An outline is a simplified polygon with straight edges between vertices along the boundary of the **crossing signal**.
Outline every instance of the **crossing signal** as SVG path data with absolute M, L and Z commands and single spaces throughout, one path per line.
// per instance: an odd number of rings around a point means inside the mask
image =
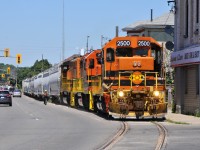
M 9 57 L 10 56 L 10 52 L 9 48 L 5 48 L 4 51 L 4 57 Z
M 21 54 L 17 54 L 16 59 L 17 64 L 21 64 L 22 60 Z
M 10 74 L 10 67 L 7 67 L 7 74 Z

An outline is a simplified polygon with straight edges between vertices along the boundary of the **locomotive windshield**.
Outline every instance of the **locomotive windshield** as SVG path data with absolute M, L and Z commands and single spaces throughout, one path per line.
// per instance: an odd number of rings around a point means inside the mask
M 148 56 L 148 49 L 135 49 L 134 51 L 133 49 L 133 54 L 134 52 L 133 56 L 137 55 L 138 56 Z
M 148 49 L 141 49 L 127 48 L 117 48 L 116 51 L 116 56 L 119 57 L 127 57 L 140 56 L 144 56 L 142 57 L 147 56 L 148 56 Z

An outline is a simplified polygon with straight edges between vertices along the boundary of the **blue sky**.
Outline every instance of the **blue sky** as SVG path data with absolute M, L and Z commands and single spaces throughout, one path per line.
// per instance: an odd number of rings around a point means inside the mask
M 32 66 L 36 60 L 41 60 L 43 54 L 43 58 L 48 60 L 51 64 L 54 64 L 60 62 L 62 58 L 62 52 L 63 32 L 62 28 L 63 20 L 63 0 L 0 0 L 0 50 L 4 50 L 4 48 L 10 48 L 10 52 L 11 56 L 15 57 L 18 53 L 22 54 L 22 64 L 18 65 L 19 67 Z M 101 47 L 101 35 L 108 38 L 113 38 L 115 35 L 115 27 L 119 26 L 119 36 L 124 36 L 127 34 L 121 31 L 121 29 L 137 21 L 150 19 L 150 10 L 153 9 L 153 18 L 158 17 L 167 12 L 171 9 L 166 0 L 126 0 L 122 1 L 118 0 L 64 0 L 64 8 L 65 28 L 64 32 L 65 36 L 65 59 L 75 53 L 79 53 L 81 48 L 86 48 L 87 37 L 89 34 L 88 47 L 91 48 L 97 49 Z M 7 58 L 0 57 L 0 61 L 1 63 L 17 65 L 15 58 Z M 0 56 L 3 56 L 3 51 L 0 51 Z

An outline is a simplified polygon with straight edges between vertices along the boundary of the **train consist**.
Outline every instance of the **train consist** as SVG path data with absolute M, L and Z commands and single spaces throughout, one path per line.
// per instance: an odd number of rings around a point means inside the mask
M 77 108 L 82 108 L 91 111 L 102 113 L 109 116 L 118 117 L 133 117 L 139 119 L 139 118 L 154 117 L 164 117 L 167 110 L 167 104 L 165 100 L 165 73 L 162 64 L 163 55 L 162 48 L 157 41 L 150 37 L 130 37 L 116 37 L 108 42 L 100 49 L 85 52 L 84 55 L 75 54 L 49 69 L 33 77 L 23 81 L 23 88 L 24 94 L 42 99 L 45 90 L 50 98 L 56 99 L 61 103 Z

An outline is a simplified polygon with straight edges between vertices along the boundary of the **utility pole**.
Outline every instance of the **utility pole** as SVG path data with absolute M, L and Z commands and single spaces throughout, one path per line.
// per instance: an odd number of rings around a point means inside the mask
M 102 34 L 101 36 L 101 48 L 103 48 L 103 38 L 104 38 Z
M 18 87 L 17 84 L 18 80 L 17 82 L 18 78 L 17 80 L 18 76 L 18 66 L 17 64 L 16 73 L 16 89 Z
M 44 74 L 44 70 L 43 57 L 43 53 L 42 56 L 42 78 Z M 43 79 L 42 81 L 42 85 L 41 83 L 42 89 L 42 93 L 43 95 L 43 90 L 44 92 L 43 87 Z
M 63 1 L 63 28 L 62 26 L 63 30 L 63 36 L 62 49 L 62 61 L 64 61 L 65 55 L 64 57 L 65 53 L 65 20 L 64 13 L 65 15 L 64 8 L 65 10 L 64 4 L 64 0 Z
M 43 59 L 43 53 L 42 56 L 42 73 L 44 69 L 44 65 L 43 62 L 44 64 Z

